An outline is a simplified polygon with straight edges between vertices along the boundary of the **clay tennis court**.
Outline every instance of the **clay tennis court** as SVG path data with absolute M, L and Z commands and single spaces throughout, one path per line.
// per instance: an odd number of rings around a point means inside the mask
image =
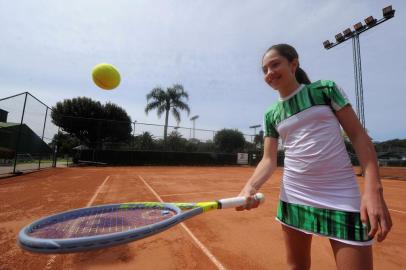
M 253 167 L 109 167 L 99 168 L 85 167 L 83 168 L 55 168 L 0 180 L 0 269 L 206 269 L 286 269 L 284 246 L 279 222 L 274 220 L 282 170 L 280 167 L 260 191 L 266 195 L 266 202 L 258 209 L 241 212 L 233 210 L 214 211 L 196 217 L 157 235 L 132 243 L 100 250 L 66 255 L 38 255 L 21 250 L 16 243 L 16 235 L 22 227 L 36 219 L 57 212 L 90 205 L 135 201 L 158 201 L 158 197 L 167 202 L 188 202 L 217 199 L 224 197 L 236 196 L 254 169 Z M 385 242 L 374 245 L 374 259 L 375 269 L 406 269 L 406 229 L 406 180 L 406 168 L 386 168 L 382 171 L 385 196 L 394 224 L 392 231 Z M 314 236 L 312 248 L 312 269 L 335 269 L 335 264 L 328 240 Z M 361 188 L 363 181 L 359 178 Z

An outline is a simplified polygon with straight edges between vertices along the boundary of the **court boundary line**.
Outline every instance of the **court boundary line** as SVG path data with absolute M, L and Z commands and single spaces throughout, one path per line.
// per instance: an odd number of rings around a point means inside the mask
M 402 213 L 402 214 L 406 214 L 406 212 L 404 211 L 393 209 L 389 208 L 388 210 L 390 211 Z
M 190 230 L 182 221 L 180 224 L 182 227 L 189 235 L 203 252 L 214 264 L 219 270 L 224 270 L 226 269 L 221 263 L 209 250 Z M 165 203 L 162 199 L 155 191 L 144 179 L 142 176 L 138 175 L 139 178 L 145 185 L 161 203 Z
M 94 201 L 106 182 L 109 180 L 110 176 L 109 174 L 99 186 L 90 200 L 85 207 L 87 207 L 91 206 Z M 52 264 L 56 261 L 56 255 L 52 255 L 50 259 L 48 260 L 46 265 L 44 266 L 43 270 L 48 270 L 52 268 Z

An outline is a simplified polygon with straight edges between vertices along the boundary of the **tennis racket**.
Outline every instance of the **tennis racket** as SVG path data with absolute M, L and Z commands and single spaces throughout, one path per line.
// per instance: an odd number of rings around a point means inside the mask
M 69 253 L 102 248 L 126 243 L 147 237 L 163 231 L 187 219 L 214 209 L 224 209 L 247 205 L 247 197 L 235 197 L 222 199 L 215 201 L 192 203 L 170 203 L 148 202 L 136 202 L 102 205 L 71 210 L 46 217 L 33 222 L 22 229 L 18 236 L 18 243 L 25 250 L 41 253 Z M 252 203 L 261 203 L 265 200 L 263 194 L 258 193 L 253 196 Z

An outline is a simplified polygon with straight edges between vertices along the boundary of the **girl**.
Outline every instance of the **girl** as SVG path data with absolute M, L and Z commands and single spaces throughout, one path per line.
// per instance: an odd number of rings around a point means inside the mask
M 379 242 L 384 240 L 392 225 L 392 221 L 383 197 L 383 191 L 379 176 L 375 150 L 373 145 L 357 118 L 344 92 L 332 81 L 319 81 L 311 83 L 306 74 L 299 66 L 298 54 L 292 46 L 285 44 L 277 44 L 268 49 L 262 60 L 262 66 L 266 83 L 279 92 L 280 99 L 266 111 L 264 121 L 264 154 L 255 171 L 242 190 L 239 196 L 246 196 L 252 202 L 252 196 L 268 179 L 276 168 L 278 138 L 281 137 L 285 151 L 284 172 L 280 190 L 280 196 L 276 219 L 281 223 L 286 246 L 287 260 L 290 269 L 310 269 L 311 260 L 310 255 L 311 240 L 313 234 L 325 236 L 329 238 L 338 269 L 373 269 L 371 247 L 375 234 Z M 365 191 L 361 197 L 352 166 L 341 135 L 340 124 L 353 144 L 365 175 Z M 254 202 L 250 207 L 236 209 L 240 211 L 259 206 Z

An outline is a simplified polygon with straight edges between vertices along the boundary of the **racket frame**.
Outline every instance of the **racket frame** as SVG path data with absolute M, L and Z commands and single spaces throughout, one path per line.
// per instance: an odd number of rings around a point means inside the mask
M 190 210 L 184 212 L 173 203 L 153 203 L 160 207 L 168 209 L 177 212 L 174 216 L 159 222 L 123 232 L 115 232 L 107 234 L 74 238 L 70 239 L 48 239 L 32 237 L 28 234 L 37 226 L 52 222 L 61 217 L 70 217 L 82 214 L 91 210 L 97 211 L 97 210 L 121 208 L 120 206 L 124 206 L 124 208 L 128 208 L 132 205 L 143 205 L 143 203 L 127 203 L 123 204 L 109 204 L 83 208 L 62 212 L 55 215 L 48 216 L 38 220 L 26 226 L 19 232 L 18 239 L 18 243 L 23 249 L 34 252 L 47 253 L 68 253 L 101 248 L 125 243 L 141 239 L 165 230 L 187 219 L 197 215 L 203 213 L 204 209 L 196 204 L 180 204 Z
M 165 230 L 185 220 L 202 213 L 216 209 L 232 208 L 246 204 L 248 198 L 242 197 L 235 197 L 214 201 L 194 203 L 170 203 L 148 202 L 135 202 L 112 204 L 108 204 L 71 210 L 48 216 L 35 221 L 21 229 L 18 236 L 18 245 L 24 249 L 32 252 L 53 254 L 58 253 L 69 253 L 102 248 L 126 243 L 141 239 Z M 85 213 L 92 210 L 113 209 L 121 208 L 122 209 L 135 207 L 134 206 L 155 208 L 168 209 L 177 213 L 170 218 L 148 225 L 122 232 L 117 232 L 92 236 L 88 236 L 71 238 L 47 239 L 28 236 L 36 227 L 54 221 L 58 218 L 63 217 L 71 217 Z M 261 203 L 265 200 L 263 194 L 258 193 L 254 195 L 254 199 Z

